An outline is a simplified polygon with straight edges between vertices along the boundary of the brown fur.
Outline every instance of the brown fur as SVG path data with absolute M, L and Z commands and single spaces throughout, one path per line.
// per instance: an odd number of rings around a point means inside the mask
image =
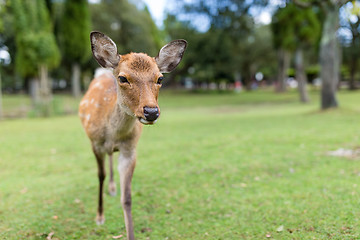
M 101 126 L 105 125 L 108 120 L 110 113 L 109 109 L 114 109 L 116 102 L 116 83 L 114 78 L 109 77 L 109 74 L 104 74 L 93 80 L 90 85 L 88 90 L 80 103 L 79 110 L 79 114 L 81 121 L 88 136 L 91 140 L 95 139 L 99 137 L 104 134 L 100 132 L 99 125 Z
M 130 57 L 126 60 L 129 61 L 129 65 L 131 69 L 136 71 L 143 72 L 150 72 L 152 67 L 153 65 L 154 67 L 154 63 L 156 64 L 155 60 L 151 58 L 148 58 L 146 57 L 147 55 L 143 53 L 132 53 L 127 55 Z M 152 61 L 149 60 L 151 59 Z

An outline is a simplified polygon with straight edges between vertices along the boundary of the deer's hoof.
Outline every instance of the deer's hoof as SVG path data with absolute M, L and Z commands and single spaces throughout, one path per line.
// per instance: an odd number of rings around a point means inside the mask
M 110 182 L 109 184 L 109 188 L 108 191 L 109 189 L 109 194 L 112 196 L 116 196 L 116 186 L 115 182 Z
M 100 216 L 98 213 L 95 220 L 97 225 L 101 225 L 105 223 L 105 219 L 104 214 L 101 214 Z

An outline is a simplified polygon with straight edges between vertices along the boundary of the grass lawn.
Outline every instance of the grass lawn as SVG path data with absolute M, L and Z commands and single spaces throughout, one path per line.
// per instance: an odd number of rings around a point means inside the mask
M 265 91 L 236 94 L 195 94 L 165 92 L 160 95 L 162 116 L 156 125 L 145 127 L 138 148 L 138 159 L 133 181 L 133 213 L 136 239 L 360 239 L 360 158 L 329 157 L 327 152 L 341 148 L 354 149 L 360 147 L 360 92 L 343 92 L 339 94 L 340 109 L 323 112 L 318 111 L 318 96 L 313 92 L 311 105 L 298 104 L 298 95 L 292 92 L 278 95 Z M 96 212 L 98 184 L 95 158 L 77 116 L 68 116 L 45 119 L 28 119 L 0 121 L 0 239 L 46 239 L 50 231 L 54 233 L 52 239 L 109 239 L 122 233 L 125 240 L 125 228 L 119 198 L 105 194 L 105 225 L 97 226 L 94 221 Z
M 31 117 L 37 116 L 33 108 L 32 110 L 32 105 L 31 100 L 28 95 L 20 94 L 15 95 L 13 94 L 10 95 L 6 93 L 3 97 L 3 114 L 6 119 L 12 118 L 16 118 Z M 52 103 L 53 109 L 53 115 L 76 114 L 80 100 L 81 99 L 75 99 L 69 95 L 61 94 L 56 94 L 58 95 L 53 95 L 53 99 Z

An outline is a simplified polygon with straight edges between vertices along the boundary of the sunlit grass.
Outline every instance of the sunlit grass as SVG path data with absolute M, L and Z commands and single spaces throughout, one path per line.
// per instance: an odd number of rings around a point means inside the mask
M 319 111 L 318 93 L 312 93 L 312 104 L 306 105 L 298 104 L 298 95 L 294 92 L 277 95 L 270 91 L 235 94 L 189 94 L 165 91 L 160 95 L 161 118 L 155 126 L 145 127 L 138 148 L 138 160 L 133 181 L 133 214 L 137 239 L 271 239 L 360 239 L 360 159 L 329 157 L 326 152 L 342 148 L 352 149 L 360 146 L 360 92 L 343 92 L 339 94 L 341 109 L 323 112 Z M 45 118 L 0 121 L 0 239 L 45 239 L 50 232 L 54 232 L 53 239 L 110 239 L 116 235 L 125 234 L 123 218 L 118 196 L 113 198 L 105 194 L 105 225 L 97 227 L 94 221 L 96 211 L 98 182 L 96 175 L 96 164 L 87 139 L 76 116 Z M 69 105 L 77 106 L 75 101 Z

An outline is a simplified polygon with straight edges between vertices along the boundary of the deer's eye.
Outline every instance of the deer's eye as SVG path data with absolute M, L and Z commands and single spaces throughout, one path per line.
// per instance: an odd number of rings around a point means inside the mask
M 160 84 L 162 83 L 163 77 L 159 77 L 157 81 L 157 84 L 161 85 Z
M 129 83 L 129 82 L 126 77 L 122 76 L 119 76 L 119 79 L 120 83 Z

